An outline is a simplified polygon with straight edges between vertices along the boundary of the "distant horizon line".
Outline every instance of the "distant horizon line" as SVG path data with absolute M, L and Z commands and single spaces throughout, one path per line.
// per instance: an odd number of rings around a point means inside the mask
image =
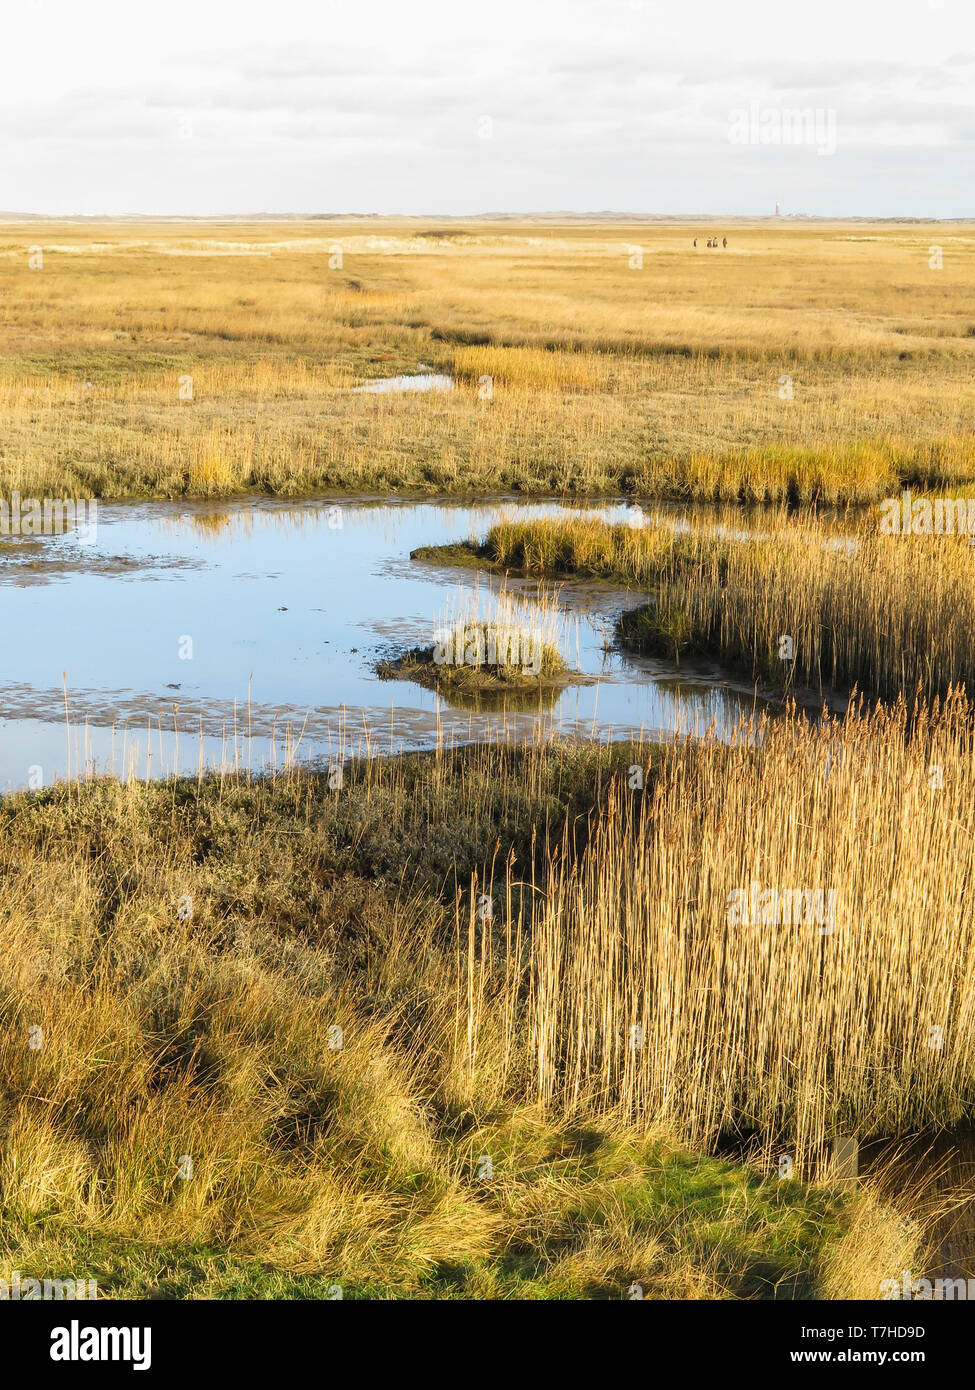
M 708 212 L 668 213 L 646 213 L 611 211 L 574 212 L 566 211 L 452 213 L 440 212 L 412 213 L 341 212 L 163 213 L 138 213 L 20 212 L 0 210 L 0 223 L 57 221 L 108 222 L 242 222 L 309 221 L 445 221 L 450 222 L 505 221 L 633 222 L 684 223 L 709 221 L 770 223 L 795 222 L 820 223 L 900 223 L 923 224 L 959 223 L 975 221 L 975 214 L 941 217 L 906 214 L 891 216 L 863 214 L 813 214 L 798 212 L 737 214 Z

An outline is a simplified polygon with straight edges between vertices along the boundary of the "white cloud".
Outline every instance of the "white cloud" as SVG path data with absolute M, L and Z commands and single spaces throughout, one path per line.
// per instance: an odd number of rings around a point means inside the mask
M 242 213 L 254 211 L 473 212 L 491 209 L 766 212 L 777 201 L 811 213 L 950 216 L 966 214 L 975 116 L 975 29 L 968 0 L 936 3 L 821 0 L 814 10 L 766 0 L 600 1 L 495 0 L 483 7 L 436 0 L 411 6 L 389 0 L 314 4 L 307 0 L 173 0 L 162 6 L 144 0 L 3 0 L 5 42 L 0 58 L 0 200 L 9 211 Z M 836 112 L 837 153 L 819 160 L 809 148 L 728 145 L 729 112 L 756 102 L 764 109 L 807 107 Z

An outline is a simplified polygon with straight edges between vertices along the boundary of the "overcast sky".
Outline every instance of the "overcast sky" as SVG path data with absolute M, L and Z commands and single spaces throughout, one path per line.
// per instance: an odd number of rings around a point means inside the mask
M 410 5 L 389 0 L 0 0 L 0 210 L 59 214 L 452 213 L 555 211 L 763 214 L 775 211 L 831 215 L 970 217 L 975 208 L 975 0 L 592 0 L 454 0 Z

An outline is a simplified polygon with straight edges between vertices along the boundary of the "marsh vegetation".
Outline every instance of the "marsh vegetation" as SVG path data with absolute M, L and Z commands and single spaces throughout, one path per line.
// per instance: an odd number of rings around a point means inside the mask
M 853 1183 L 833 1164 L 834 1144 L 920 1140 L 927 1155 L 975 1110 L 975 804 L 972 799 L 975 566 L 964 535 L 884 535 L 876 505 L 900 490 L 974 492 L 975 243 L 967 226 L 942 226 L 943 270 L 928 265 L 930 230 L 908 224 L 742 225 L 721 257 L 695 256 L 687 227 L 474 222 L 449 228 L 350 220 L 240 225 L 8 226 L 0 232 L 2 469 L 6 494 L 227 501 L 190 512 L 194 547 L 229 545 L 264 515 L 247 496 L 349 498 L 344 532 L 285 519 L 271 579 L 288 572 L 299 595 L 277 603 L 226 555 L 228 585 L 189 549 L 166 582 L 195 593 L 221 685 L 177 697 L 199 722 L 198 774 L 77 776 L 0 800 L 0 1111 L 0 1240 L 10 1267 L 96 1278 L 109 1296 L 380 1298 L 625 1298 L 631 1284 L 658 1298 L 873 1298 L 904 1269 L 937 1270 L 944 1203 L 971 1227 L 972 1192 L 881 1173 Z M 696 660 L 735 677 L 753 714 L 636 739 L 596 714 L 627 683 L 678 684 Z M 238 749 L 238 716 L 276 737 L 272 707 L 250 707 L 251 645 L 280 673 L 310 631 L 321 641 L 275 688 L 321 737 L 308 764 L 291 754 L 259 775 Z M 332 713 L 373 684 L 377 668 L 429 718 L 412 753 L 364 719 L 363 747 L 327 754 Z M 468 514 L 472 534 L 389 508 L 368 522 L 395 537 L 356 569 L 354 539 L 365 497 L 544 497 L 554 505 Z M 63 671 L 95 589 L 65 588 L 56 614 L 39 583 L 24 614 L 52 647 L 29 677 L 51 705 L 49 665 Z M 152 646 L 162 621 L 123 610 L 124 659 L 145 664 L 148 696 L 181 687 Z M 334 598 L 352 657 L 365 626 L 386 648 L 329 667 L 323 615 Z M 570 628 L 601 593 L 610 682 Z M 578 685 L 590 736 L 560 737 L 540 715 Z M 204 743 L 230 712 L 235 757 L 204 767 Z M 793 707 L 798 691 L 856 696 L 842 715 Z M 416 579 L 462 586 L 434 625 Z M 447 729 L 442 707 L 501 713 L 489 731 L 466 712 Z M 384 389 L 390 378 L 451 380 L 448 389 Z M 131 582 L 121 557 L 85 583 Z M 251 628 L 228 635 L 227 590 Z M 771 719 L 751 697 L 757 686 L 781 696 Z M 36 556 L 10 547 L 17 584 Z M 28 268 L 27 239 L 43 247 L 43 268 Z
M 912 487 L 961 487 L 975 481 L 972 437 L 975 251 L 966 226 L 941 226 L 944 268 L 929 268 L 930 230 L 913 225 L 743 226 L 718 260 L 694 254 L 689 229 L 679 226 L 468 224 L 441 235 L 433 225 L 342 220 L 232 226 L 50 224 L 0 228 L 0 290 L 5 308 L 0 386 L 6 484 L 27 496 L 224 497 L 249 492 L 291 496 L 317 489 L 461 494 L 616 495 L 781 502 L 866 503 Z M 456 381 L 451 392 L 356 392 L 371 380 L 421 374 L 420 366 Z M 628 266 L 633 240 L 642 244 L 642 270 Z M 31 242 L 42 251 L 42 269 L 29 269 Z

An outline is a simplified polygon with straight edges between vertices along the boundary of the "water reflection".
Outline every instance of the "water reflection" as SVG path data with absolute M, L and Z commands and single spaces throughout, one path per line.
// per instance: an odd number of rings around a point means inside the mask
M 449 375 L 430 373 L 423 373 L 414 375 L 401 375 L 369 381 L 355 388 L 353 393 L 385 394 L 395 392 L 449 391 L 453 389 L 454 381 Z
M 731 681 L 714 665 L 680 666 L 621 651 L 609 641 L 619 609 L 638 603 L 643 595 L 602 585 L 564 583 L 557 599 L 579 630 L 568 658 L 591 682 L 562 690 L 550 708 L 460 708 L 407 681 L 379 682 L 375 666 L 393 650 L 429 644 L 448 590 L 475 589 L 478 575 L 410 561 L 412 549 L 479 536 L 503 516 L 598 515 L 615 522 L 628 516 L 628 504 L 583 508 L 505 498 L 474 504 L 340 497 L 301 502 L 103 505 L 95 545 L 81 547 L 66 536 L 43 541 L 45 583 L 21 584 L 16 549 L 5 552 L 0 581 L 6 584 L 3 700 L 0 706 L 0 787 L 19 786 L 40 775 L 45 783 L 91 764 L 125 774 L 134 760 L 141 776 L 172 769 L 197 772 L 201 746 L 206 763 L 219 763 L 237 738 L 233 757 L 259 768 L 280 755 L 280 730 L 303 727 L 299 756 L 333 757 L 352 735 L 375 748 L 424 748 L 443 738 L 459 741 L 563 732 L 612 737 L 702 731 L 712 724 L 725 735 L 755 706 L 751 687 Z M 530 603 L 533 582 L 513 581 Z M 239 739 L 242 720 L 249 739 L 245 753 Z M 37 545 L 24 563 L 37 564 Z

